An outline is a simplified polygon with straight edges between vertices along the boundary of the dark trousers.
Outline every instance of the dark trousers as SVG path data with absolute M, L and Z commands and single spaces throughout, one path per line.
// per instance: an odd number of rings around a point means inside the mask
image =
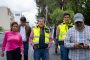
M 61 60 L 69 60 L 68 56 L 69 50 L 70 49 L 67 49 L 64 45 L 64 41 L 59 41 L 60 49 L 61 56 Z
M 58 51 L 58 40 L 56 39 L 54 39 L 55 43 L 55 51 L 56 55 L 58 53 L 57 49 Z
M 68 54 L 69 50 L 63 45 L 60 45 L 60 49 L 61 55 L 61 60 L 70 60 L 68 58 Z
M 20 48 L 17 48 L 17 49 L 9 51 L 6 51 L 7 60 L 21 60 Z
M 24 60 L 28 60 L 28 43 L 27 42 L 23 42 L 24 46 Z
M 45 60 L 49 60 L 49 49 L 48 48 L 42 49 L 37 48 L 35 49 L 34 50 L 34 60 L 41 60 L 39 59 Z

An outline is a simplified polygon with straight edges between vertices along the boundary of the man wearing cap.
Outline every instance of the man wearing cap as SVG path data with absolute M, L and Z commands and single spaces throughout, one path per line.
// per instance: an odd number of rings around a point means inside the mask
M 84 18 L 83 15 L 81 13 L 77 13 L 76 15 L 75 13 L 74 20 L 75 26 L 69 29 L 69 30 L 67 34 L 66 38 L 64 42 L 66 48 L 69 48 L 69 58 L 72 60 L 90 60 L 90 27 L 85 25 L 84 24 L 84 20 L 83 22 Z

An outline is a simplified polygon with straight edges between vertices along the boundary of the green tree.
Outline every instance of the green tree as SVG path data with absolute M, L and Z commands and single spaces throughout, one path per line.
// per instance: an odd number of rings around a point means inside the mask
M 53 24 L 57 22 L 59 19 L 61 22 L 61 16 L 64 11 L 65 12 L 67 10 L 73 11 L 69 13 L 73 13 L 70 15 L 73 16 L 73 14 L 79 12 L 84 14 L 85 18 L 86 25 L 87 24 L 89 24 L 89 22 L 88 22 L 90 18 L 89 15 L 90 17 L 90 7 L 89 3 L 90 5 L 90 0 L 36 0 L 37 5 L 39 8 L 38 12 L 39 10 L 38 16 L 44 16 L 45 17 L 46 12 L 45 7 L 48 6 L 48 20 L 49 24 Z M 62 12 L 62 11 L 63 11 L 63 12 Z
M 3 29 L 0 25 L 0 33 L 1 31 L 2 33 Z
M 85 24 L 90 25 L 90 7 L 89 3 L 90 5 L 90 0 L 87 0 L 85 3 L 85 8 L 83 10 L 85 11 L 81 12 L 84 14 L 85 20 Z
M 62 22 L 63 12 L 64 14 L 63 10 L 62 10 L 59 8 L 58 8 L 54 10 L 53 13 L 50 14 L 50 18 L 52 19 L 52 24 L 56 24 L 58 22 Z
M 63 14 L 66 13 L 70 13 L 71 17 L 71 20 L 73 20 L 73 18 L 74 12 L 71 10 L 66 10 L 64 11 L 59 8 L 55 9 L 54 11 L 50 16 L 52 20 L 53 23 L 51 24 L 57 24 L 57 21 L 59 23 L 63 22 Z

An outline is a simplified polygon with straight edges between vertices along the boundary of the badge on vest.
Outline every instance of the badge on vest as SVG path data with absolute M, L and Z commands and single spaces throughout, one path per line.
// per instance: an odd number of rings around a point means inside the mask
M 45 28 L 45 32 L 48 33 L 50 32 L 48 28 Z

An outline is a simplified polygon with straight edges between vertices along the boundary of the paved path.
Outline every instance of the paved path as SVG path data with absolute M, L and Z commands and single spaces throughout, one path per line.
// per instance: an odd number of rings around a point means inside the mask
M 56 55 L 54 51 L 54 45 L 50 48 L 49 53 L 49 60 L 60 60 L 60 53 L 58 48 L 58 51 L 59 53 Z M 29 55 L 27 56 L 29 56 L 29 60 L 33 60 L 33 51 L 31 47 L 30 47 L 29 51 Z
M 2 58 L 1 55 L 1 45 L 3 40 L 4 34 L 0 34 L 0 60 L 6 60 L 6 56 Z

